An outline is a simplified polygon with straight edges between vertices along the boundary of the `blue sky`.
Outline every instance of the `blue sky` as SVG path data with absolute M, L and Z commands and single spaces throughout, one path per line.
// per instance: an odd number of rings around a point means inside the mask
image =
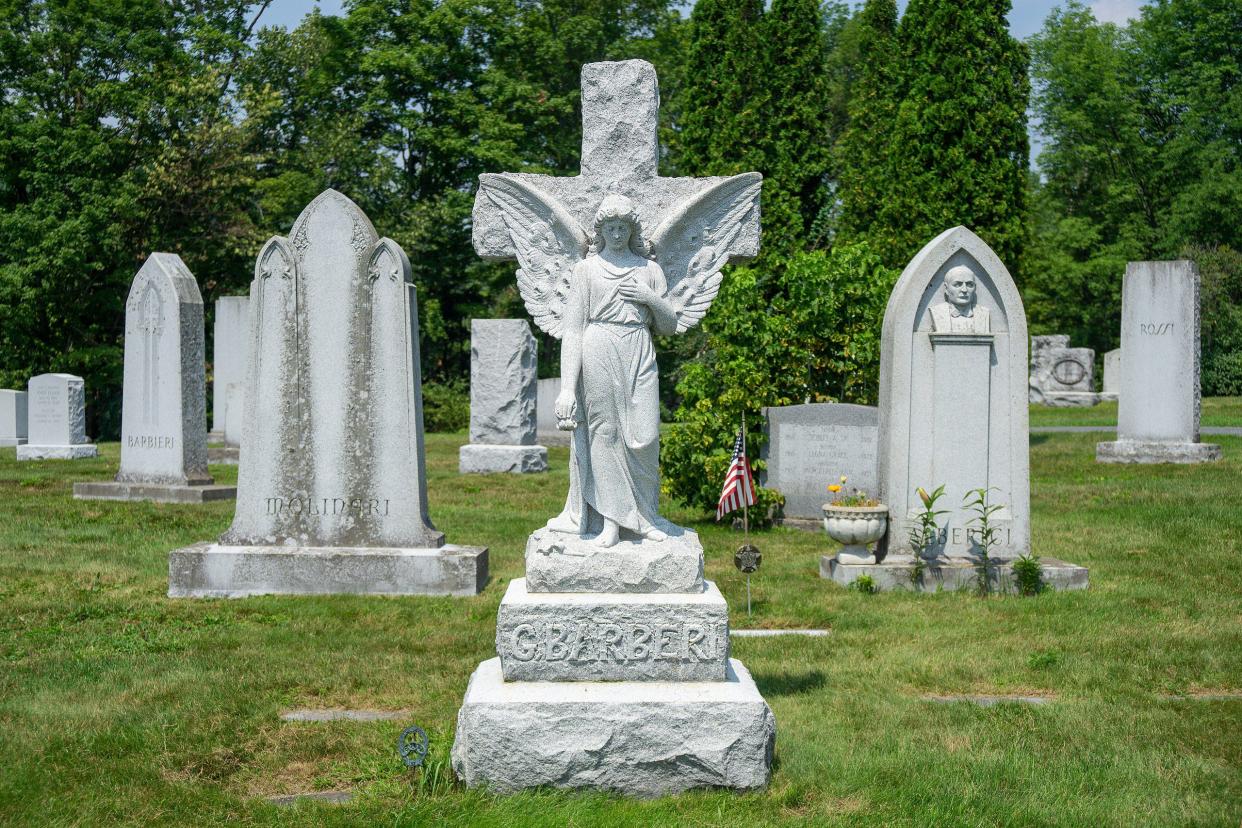
M 264 15 L 262 22 L 267 25 L 295 26 L 301 18 L 317 5 L 324 14 L 340 14 L 343 5 L 342 0 L 275 0 Z M 1063 0 L 1013 0 L 1013 10 L 1010 15 L 1011 32 L 1023 39 L 1039 30 L 1044 20 L 1052 9 L 1062 4 Z M 1141 0 L 1092 0 L 1089 4 L 1098 19 L 1104 22 L 1124 23 L 1128 18 L 1137 16 Z M 899 0 L 899 7 L 903 10 L 909 0 Z

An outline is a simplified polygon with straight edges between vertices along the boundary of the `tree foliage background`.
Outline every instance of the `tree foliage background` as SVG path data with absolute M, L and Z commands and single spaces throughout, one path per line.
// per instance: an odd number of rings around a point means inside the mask
M 106 439 L 119 431 L 123 302 L 133 275 L 152 250 L 178 252 L 197 276 L 210 315 L 215 297 L 247 291 L 255 254 L 266 236 L 287 232 L 302 207 L 327 186 L 346 193 L 409 252 L 420 293 L 420 326 L 431 423 L 450 428 L 462 420 L 472 316 L 524 316 L 511 266 L 479 262 L 470 245 L 470 210 L 479 172 L 503 170 L 576 175 L 580 140 L 579 71 L 584 62 L 642 56 L 660 72 L 663 175 L 764 174 L 762 251 L 756 261 L 729 269 L 714 309 L 699 329 L 659 344 L 664 404 L 672 425 L 663 446 L 665 491 L 705 509 L 713 505 L 741 415 L 746 413 L 754 454 L 762 445 L 762 406 L 822 400 L 875 403 L 883 305 L 898 271 L 922 244 L 950 225 L 967 224 L 997 249 L 1023 290 L 1034 332 L 1061 332 L 1100 352 L 1117 345 L 1121 278 L 1127 260 L 1189 256 L 1202 269 L 1204 393 L 1242 393 L 1242 91 L 1242 6 L 1234 0 L 1151 0 L 1127 27 L 1098 23 L 1083 3 L 1068 0 L 1025 45 L 1008 34 L 1009 0 L 911 0 L 901 16 L 895 0 L 699 0 L 691 8 L 669 0 L 348 0 L 342 16 L 309 15 L 294 29 L 263 26 L 264 4 L 219 0 L 0 0 L 0 386 L 21 388 L 33 374 L 55 370 L 86 376 L 90 432 Z M 1027 104 L 1044 148 L 1029 168 Z M 542 339 L 541 373 L 556 373 L 558 347 Z

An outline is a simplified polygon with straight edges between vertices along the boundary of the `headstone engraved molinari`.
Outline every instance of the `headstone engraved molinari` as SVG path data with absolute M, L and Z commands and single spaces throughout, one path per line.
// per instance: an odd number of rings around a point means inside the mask
M 878 492 L 877 455 L 878 409 L 871 406 L 825 403 L 764 408 L 767 441 L 760 455 L 767 464 L 761 475 L 761 485 L 780 491 L 785 498 L 781 523 L 815 531 L 821 531 L 823 518 L 822 505 L 831 498 L 826 487 L 846 475 L 848 489 L 859 489 L 873 496 Z
M 845 585 L 867 574 L 879 588 L 953 589 L 973 584 L 981 540 L 974 517 L 963 501 L 971 490 L 987 487 L 990 501 L 1003 507 L 991 517 L 998 541 L 989 554 L 1003 568 L 1017 556 L 1030 552 L 1027 343 L 1026 322 L 1021 298 L 1005 266 L 980 238 L 963 226 L 943 232 L 920 251 L 902 273 L 890 297 L 883 322 L 879 410 L 879 495 L 889 511 L 889 526 L 876 563 L 844 563 L 826 555 L 821 561 L 821 574 Z M 910 529 L 923 506 L 915 491 L 919 486 L 929 491 L 943 484 L 946 492 L 936 508 L 948 512 L 938 518 L 943 531 L 923 556 L 928 559 L 921 583 L 912 583 Z M 1087 570 L 1044 558 L 1045 579 L 1055 588 L 1085 587 Z
M 486 548 L 448 545 L 428 519 L 416 298 L 406 254 L 391 239 L 379 238 L 366 215 L 344 195 L 328 189 L 302 211 L 289 237 L 272 237 L 259 252 L 251 292 L 249 367 L 237 504 L 231 527 L 214 543 L 202 543 L 170 553 L 170 597 L 230 597 L 270 593 L 477 594 L 487 579 Z
M 1220 445 L 1200 443 L 1200 357 L 1199 272 L 1192 261 L 1129 262 L 1123 284 L 1121 340 L 1122 361 L 1118 413 L 1118 440 L 1097 443 L 1096 461 L 1108 463 L 1195 463 L 1219 460 L 1222 455 Z
M 234 498 L 236 487 L 214 485 L 207 468 L 203 306 L 197 283 L 184 262 L 175 254 L 155 252 L 148 258 L 132 282 L 126 306 L 120 469 L 113 482 L 75 482 L 73 490 L 76 499 L 196 503 Z
M 28 439 L 28 419 L 27 392 L 5 389 L 0 391 L 0 447 L 13 447 L 27 443 Z
M 1030 382 L 1029 399 L 1031 403 L 1042 404 L 1051 407 L 1083 407 L 1097 405 L 1106 395 L 1094 392 L 1094 367 L 1095 353 L 1091 348 L 1069 348 L 1069 337 L 1065 335 L 1047 335 L 1031 337 Z
M 97 446 L 88 442 L 85 432 L 85 399 L 84 380 L 78 376 L 61 373 L 48 373 L 31 378 L 28 384 L 28 442 L 16 448 L 16 460 L 67 459 L 89 458 L 98 456 Z
M 648 797 L 698 787 L 756 788 L 768 781 L 775 735 L 774 717 L 742 664 L 729 658 L 727 606 L 716 587 L 703 579 L 703 551 L 694 532 L 665 521 L 658 513 L 658 386 L 652 333 L 676 334 L 698 324 L 716 295 L 725 263 L 757 253 L 759 174 L 699 179 L 658 177 L 658 90 L 653 66 L 637 60 L 583 66 L 583 174 L 570 178 L 518 174 L 482 175 L 474 213 L 474 247 L 485 259 L 518 261 L 518 287 L 540 329 L 561 339 L 562 386 L 554 406 L 558 425 L 572 433 L 569 491 L 564 511 L 528 538 L 525 578 L 512 581 L 498 612 L 497 658 L 482 663 L 472 677 L 458 719 L 452 765 L 465 783 L 503 792 L 543 785 L 603 789 Z
M 459 472 L 464 473 L 482 473 L 501 472 L 524 473 L 547 471 L 547 449 L 536 444 L 537 362 L 536 342 L 526 321 L 519 319 L 476 319 L 472 321 L 471 354 L 471 399 L 470 444 L 461 447 L 459 453 Z

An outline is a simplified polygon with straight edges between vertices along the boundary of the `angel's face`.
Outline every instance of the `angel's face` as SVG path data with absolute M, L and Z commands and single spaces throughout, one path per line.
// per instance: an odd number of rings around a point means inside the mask
M 601 228 L 607 248 L 612 251 L 622 251 L 627 248 L 632 231 L 629 223 L 621 218 L 605 220 Z

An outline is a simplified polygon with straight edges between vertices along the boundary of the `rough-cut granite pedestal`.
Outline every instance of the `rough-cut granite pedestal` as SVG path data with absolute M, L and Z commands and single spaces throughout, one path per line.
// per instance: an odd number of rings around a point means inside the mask
M 603 550 L 576 535 L 541 529 L 532 535 L 527 550 L 527 578 L 512 581 L 499 609 L 495 658 L 483 662 L 471 678 L 459 716 L 452 756 L 455 771 L 468 784 L 506 793 L 540 785 L 609 790 L 636 796 L 657 796 L 701 787 L 760 788 L 768 782 L 775 738 L 775 718 L 743 664 L 729 657 L 728 608 L 716 585 L 702 578 L 702 549 L 695 534 L 683 529 L 661 542 L 627 540 Z
M 472 321 L 471 364 L 471 399 L 470 444 L 461 447 L 459 453 L 459 473 L 535 473 L 547 471 L 547 447 L 536 444 L 537 362 L 537 344 L 526 321 L 519 319 L 476 319 Z

